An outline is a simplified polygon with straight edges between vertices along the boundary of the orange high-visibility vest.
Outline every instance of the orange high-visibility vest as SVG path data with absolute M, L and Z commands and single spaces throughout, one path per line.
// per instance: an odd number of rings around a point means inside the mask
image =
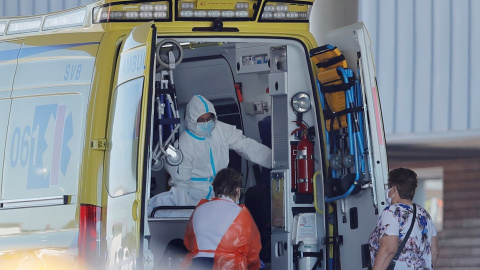
M 248 209 L 243 205 L 238 205 L 231 200 L 218 198 L 214 198 L 210 201 L 204 199 L 200 201 L 192 215 L 187 225 L 184 241 L 186 248 L 190 251 L 182 264 L 181 269 L 189 269 L 193 257 L 214 257 L 214 262 L 213 269 L 231 269 L 239 270 L 243 269 L 247 270 L 260 268 L 260 263 L 259 254 L 261 247 L 259 231 Z

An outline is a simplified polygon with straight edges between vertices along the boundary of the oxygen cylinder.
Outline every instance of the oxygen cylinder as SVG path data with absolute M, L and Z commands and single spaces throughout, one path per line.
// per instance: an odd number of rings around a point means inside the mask
M 313 147 L 313 143 L 308 139 L 306 127 L 302 133 L 302 138 L 297 146 L 296 157 L 296 164 L 297 178 L 296 176 L 297 189 L 299 193 L 304 193 L 309 194 L 313 193 L 313 176 L 314 172 Z
M 322 257 L 321 253 L 319 252 L 318 239 L 317 222 L 316 213 L 300 213 L 295 216 L 293 221 L 292 240 L 292 244 L 297 247 L 294 253 L 294 261 L 296 261 L 296 269 L 301 270 L 306 270 L 317 269 L 315 265 L 318 259 Z
M 312 270 L 318 258 L 311 256 L 304 256 L 306 257 L 302 257 L 298 258 L 298 270 Z M 319 250 L 318 245 L 316 244 L 306 244 L 302 241 L 301 241 L 298 246 L 298 251 L 302 254 L 308 252 L 318 252 Z

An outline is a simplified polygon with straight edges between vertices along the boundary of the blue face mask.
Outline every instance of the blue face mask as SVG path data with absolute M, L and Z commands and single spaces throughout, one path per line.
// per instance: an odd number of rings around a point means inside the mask
M 198 131 L 203 132 L 201 133 L 205 133 L 201 135 L 206 135 L 210 133 L 214 128 L 215 127 L 215 123 L 214 120 L 212 120 L 205 122 L 197 123 L 197 127 Z

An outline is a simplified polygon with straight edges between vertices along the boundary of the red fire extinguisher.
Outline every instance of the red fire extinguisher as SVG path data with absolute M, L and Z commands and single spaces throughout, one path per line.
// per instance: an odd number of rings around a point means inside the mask
M 292 155 L 292 159 L 296 158 L 295 159 L 296 165 L 296 185 L 298 193 L 305 193 L 309 194 L 313 193 L 313 185 L 314 163 L 314 158 L 313 160 L 314 152 L 313 143 L 308 139 L 308 135 L 307 126 L 300 122 L 300 128 L 296 129 L 292 132 L 292 135 L 298 131 L 302 133 L 300 142 L 297 144 L 295 154 L 297 155 Z

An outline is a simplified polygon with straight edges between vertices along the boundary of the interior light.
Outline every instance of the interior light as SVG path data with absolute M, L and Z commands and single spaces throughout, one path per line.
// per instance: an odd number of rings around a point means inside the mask
M 304 113 L 308 111 L 311 107 L 311 105 L 310 96 L 307 94 L 303 92 L 298 92 L 300 93 L 295 94 L 292 99 L 291 102 L 292 108 L 298 113 Z

